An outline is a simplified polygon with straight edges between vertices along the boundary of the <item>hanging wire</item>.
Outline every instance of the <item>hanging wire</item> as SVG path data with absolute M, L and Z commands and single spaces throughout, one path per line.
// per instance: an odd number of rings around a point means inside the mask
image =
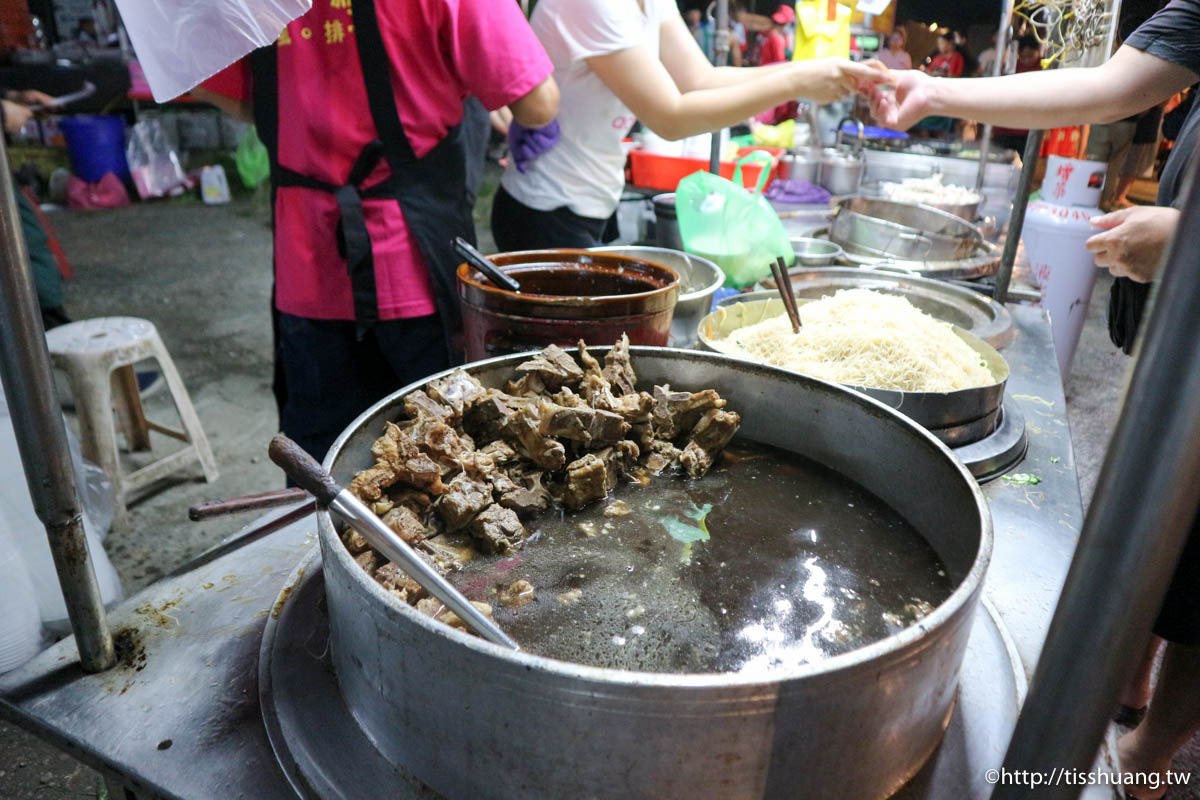
M 1112 0 L 1022 0 L 1014 7 L 1014 17 L 1028 23 L 1032 33 L 1043 47 L 1043 66 L 1047 67 L 1058 62 L 1060 66 L 1089 64 L 1096 49 L 1104 47 L 1114 20 Z M 1100 53 L 1099 59 L 1107 58 L 1108 53 Z

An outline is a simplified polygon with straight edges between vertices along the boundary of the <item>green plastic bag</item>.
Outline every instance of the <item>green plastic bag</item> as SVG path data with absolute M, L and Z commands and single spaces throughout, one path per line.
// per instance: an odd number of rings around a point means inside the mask
M 782 256 L 789 265 L 794 261 L 794 253 L 779 217 L 761 193 L 768 177 L 772 157 L 764 151 L 754 151 L 737 162 L 732 181 L 706 172 L 696 172 L 680 181 L 675 196 L 677 217 L 685 250 L 713 261 L 726 273 L 725 286 L 740 289 L 751 285 L 771 274 L 771 263 Z M 754 193 L 742 187 L 741 167 L 744 163 L 759 162 L 763 167 Z
M 235 164 L 239 175 L 244 185 L 249 189 L 253 189 L 269 177 L 270 167 L 269 158 L 266 148 L 258 137 L 255 129 L 252 125 L 245 132 L 240 139 L 234 155 Z

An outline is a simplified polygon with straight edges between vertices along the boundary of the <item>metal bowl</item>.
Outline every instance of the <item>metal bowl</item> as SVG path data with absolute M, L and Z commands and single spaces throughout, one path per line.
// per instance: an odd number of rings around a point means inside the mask
M 318 512 L 334 669 L 346 706 L 383 756 L 448 798 L 518 798 L 541 797 L 647 798 L 850 797 L 866 800 L 890 796 L 920 769 L 941 740 L 953 708 L 960 669 L 992 547 L 992 521 L 986 501 L 969 472 L 941 443 L 906 418 L 864 395 L 793 373 L 711 353 L 632 347 L 641 384 L 717 389 L 742 416 L 742 436 L 804 455 L 858 483 L 900 513 L 934 547 L 956 586 L 950 597 L 919 622 L 881 641 L 817 663 L 758 674 L 662 674 L 600 669 L 511 651 L 433 621 L 392 596 L 364 572 L 341 543 L 329 512 Z M 370 443 L 401 413 L 403 396 L 427 383 L 422 380 L 382 400 L 353 422 L 330 449 L 324 464 L 343 484 L 372 461 Z M 511 355 L 464 367 L 487 386 L 500 386 L 526 356 Z
M 701 319 L 712 310 L 712 297 L 725 281 L 724 272 L 711 260 L 679 250 L 661 247 L 639 246 L 608 246 L 589 249 L 595 252 L 603 252 L 626 256 L 666 266 L 679 274 L 681 283 L 679 298 L 675 307 L 669 340 L 669 346 L 687 348 L 696 344 L 696 330 Z
M 941 261 L 967 258 L 977 251 L 983 239 L 977 228 L 959 217 L 931 207 L 859 195 L 836 200 L 836 212 L 830 227 L 829 238 L 848 252 L 867 256 L 922 261 Z
M 804 267 L 818 267 L 836 264 L 844 254 L 844 250 L 838 245 L 828 240 L 809 237 L 794 237 L 790 239 L 795 256 L 794 264 Z
M 996 382 L 988 386 L 948 392 L 909 392 L 847 385 L 876 399 L 906 416 L 934 434 L 940 440 L 957 446 L 982 439 L 994 430 L 1010 370 L 1005 358 L 986 342 L 956 326 L 954 332 L 981 355 Z M 715 352 L 723 352 L 718 343 L 736 330 L 785 313 L 783 302 L 775 292 L 772 297 L 721 305 L 701 322 L 698 335 L 702 347 Z M 814 298 L 798 298 L 796 303 L 803 305 Z M 974 424 L 991 415 L 991 423 Z

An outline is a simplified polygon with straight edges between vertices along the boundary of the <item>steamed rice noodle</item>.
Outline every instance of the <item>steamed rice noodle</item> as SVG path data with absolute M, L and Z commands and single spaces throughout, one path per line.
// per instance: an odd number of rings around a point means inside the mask
M 848 289 L 825 298 L 800 305 L 801 332 L 795 335 L 785 314 L 737 330 L 712 345 L 721 352 L 800 372 L 820 379 L 857 386 L 900 391 L 947 392 L 990 385 L 996 382 L 981 355 L 954 332 L 952 326 L 918 310 L 906 298 L 862 289 Z

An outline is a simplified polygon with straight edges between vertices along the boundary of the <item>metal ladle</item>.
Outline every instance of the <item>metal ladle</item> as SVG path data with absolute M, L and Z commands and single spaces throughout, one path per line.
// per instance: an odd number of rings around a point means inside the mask
M 290 438 L 280 434 L 274 437 L 269 446 L 269 456 L 291 479 L 314 496 L 318 504 L 334 511 L 375 549 L 392 561 L 455 614 L 475 633 L 491 642 L 516 650 L 520 649 L 516 643 L 433 568 L 420 557 L 412 547 L 386 525 L 357 497 L 339 485 L 322 466 Z
M 476 269 L 482 273 L 492 282 L 501 288 L 514 292 L 520 292 L 520 284 L 513 278 L 503 273 L 500 269 L 469 243 L 461 237 L 456 237 L 453 244 L 456 253 L 463 258 Z

